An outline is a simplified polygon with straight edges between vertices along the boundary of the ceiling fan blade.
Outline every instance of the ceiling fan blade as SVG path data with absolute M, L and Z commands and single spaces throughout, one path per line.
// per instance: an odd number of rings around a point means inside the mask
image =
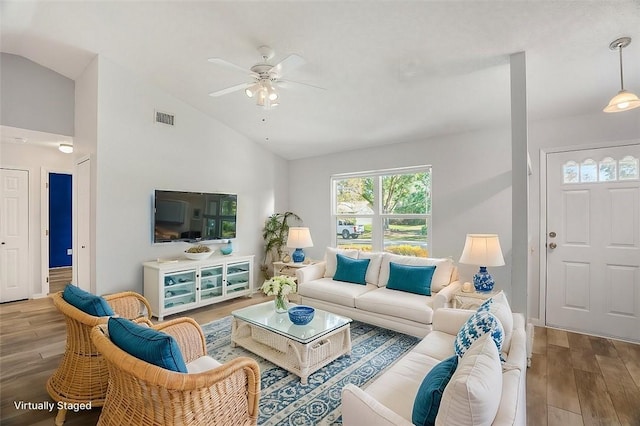
M 241 84 L 240 84 L 223 89 L 210 93 L 209 92 L 209 96 L 216 97 L 217 97 L 230 93 L 244 89 L 254 83 L 243 83 Z
M 275 82 L 279 85 L 281 85 L 286 88 L 287 87 L 296 87 L 296 86 L 304 88 L 310 88 L 318 90 L 328 90 L 325 88 L 306 83 L 299 82 L 287 80 L 283 80 L 279 79 Z
M 278 63 L 279 64 L 274 65 L 271 71 L 273 73 L 274 71 L 277 76 L 281 76 L 284 73 L 288 72 L 306 63 L 306 61 L 300 56 L 296 54 L 291 54 Z
M 211 63 L 225 67 L 236 71 L 240 71 L 249 75 L 253 77 L 257 77 L 258 75 L 254 72 L 250 70 L 237 65 L 220 58 L 210 58 L 207 60 Z

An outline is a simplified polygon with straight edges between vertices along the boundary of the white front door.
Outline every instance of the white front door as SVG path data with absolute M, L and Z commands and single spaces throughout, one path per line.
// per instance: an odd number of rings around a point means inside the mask
M 6 302 L 24 299 L 30 297 L 29 284 L 29 172 L 25 170 L 0 169 L 0 302 Z
M 640 144 L 547 154 L 547 246 L 546 321 L 549 326 L 640 342 L 640 183 L 639 176 Z

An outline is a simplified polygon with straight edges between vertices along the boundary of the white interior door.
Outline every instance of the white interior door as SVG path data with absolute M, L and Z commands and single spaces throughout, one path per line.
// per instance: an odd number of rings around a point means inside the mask
M 547 154 L 547 249 L 546 317 L 547 325 L 594 334 L 640 342 L 640 184 L 639 175 L 640 143 L 624 146 Z
M 0 302 L 6 302 L 24 299 L 30 297 L 29 284 L 29 187 L 29 172 L 25 170 L 0 169 Z
M 76 190 L 76 217 L 77 219 L 76 238 L 74 250 L 74 271 L 77 285 L 81 288 L 87 291 L 92 291 L 91 286 L 91 233 L 90 218 L 91 214 L 90 187 L 90 179 L 91 167 L 90 160 L 87 159 L 77 165 L 76 174 L 74 181 Z

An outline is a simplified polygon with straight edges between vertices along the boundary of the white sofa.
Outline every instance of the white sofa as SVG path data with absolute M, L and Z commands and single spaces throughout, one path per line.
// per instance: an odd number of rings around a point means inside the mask
M 460 328 L 474 311 L 454 309 L 438 309 L 434 314 L 433 329 L 418 345 L 364 389 L 350 383 L 342 389 L 342 419 L 345 426 L 367 425 L 384 426 L 412 425 L 412 414 L 415 397 L 424 378 L 435 365 L 454 354 L 454 341 Z M 484 364 L 473 359 L 467 361 L 481 369 L 465 376 L 461 365 L 467 356 L 472 357 L 471 349 L 460 359 L 456 371 L 445 389 L 436 419 L 436 425 L 526 425 L 526 365 L 527 361 L 525 321 L 521 314 L 513 314 L 513 331 L 507 351 L 502 350 L 506 361 L 501 366 L 499 359 L 490 379 L 482 383 L 475 381 L 474 374 L 482 376 L 489 368 L 476 366 Z M 488 344 L 478 350 L 483 351 L 491 345 L 497 356 L 496 346 L 490 339 Z M 460 398 L 468 398 L 461 403 Z
M 367 252 L 355 250 L 342 250 L 327 247 L 325 261 L 296 270 L 300 303 L 364 322 L 418 337 L 425 337 L 431 330 L 434 310 L 450 306 L 454 295 L 461 287 L 458 277 L 458 272 L 451 259 L 420 258 L 379 252 Z M 436 266 L 431 285 L 432 296 L 427 296 L 386 288 L 390 272 L 390 262 L 412 266 L 431 265 Z M 332 280 L 337 266 L 336 258 L 337 253 L 356 259 L 370 259 L 366 274 L 366 286 Z

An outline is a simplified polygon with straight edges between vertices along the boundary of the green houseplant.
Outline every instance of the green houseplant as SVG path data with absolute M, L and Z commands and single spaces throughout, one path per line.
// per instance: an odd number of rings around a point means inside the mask
M 261 265 L 261 269 L 265 278 L 269 279 L 269 266 L 272 262 L 282 260 L 283 254 L 283 249 L 286 245 L 290 220 L 294 220 L 301 221 L 301 218 L 293 212 L 288 211 L 283 213 L 274 213 L 266 219 L 263 231 L 263 238 L 265 243 L 263 264 Z

